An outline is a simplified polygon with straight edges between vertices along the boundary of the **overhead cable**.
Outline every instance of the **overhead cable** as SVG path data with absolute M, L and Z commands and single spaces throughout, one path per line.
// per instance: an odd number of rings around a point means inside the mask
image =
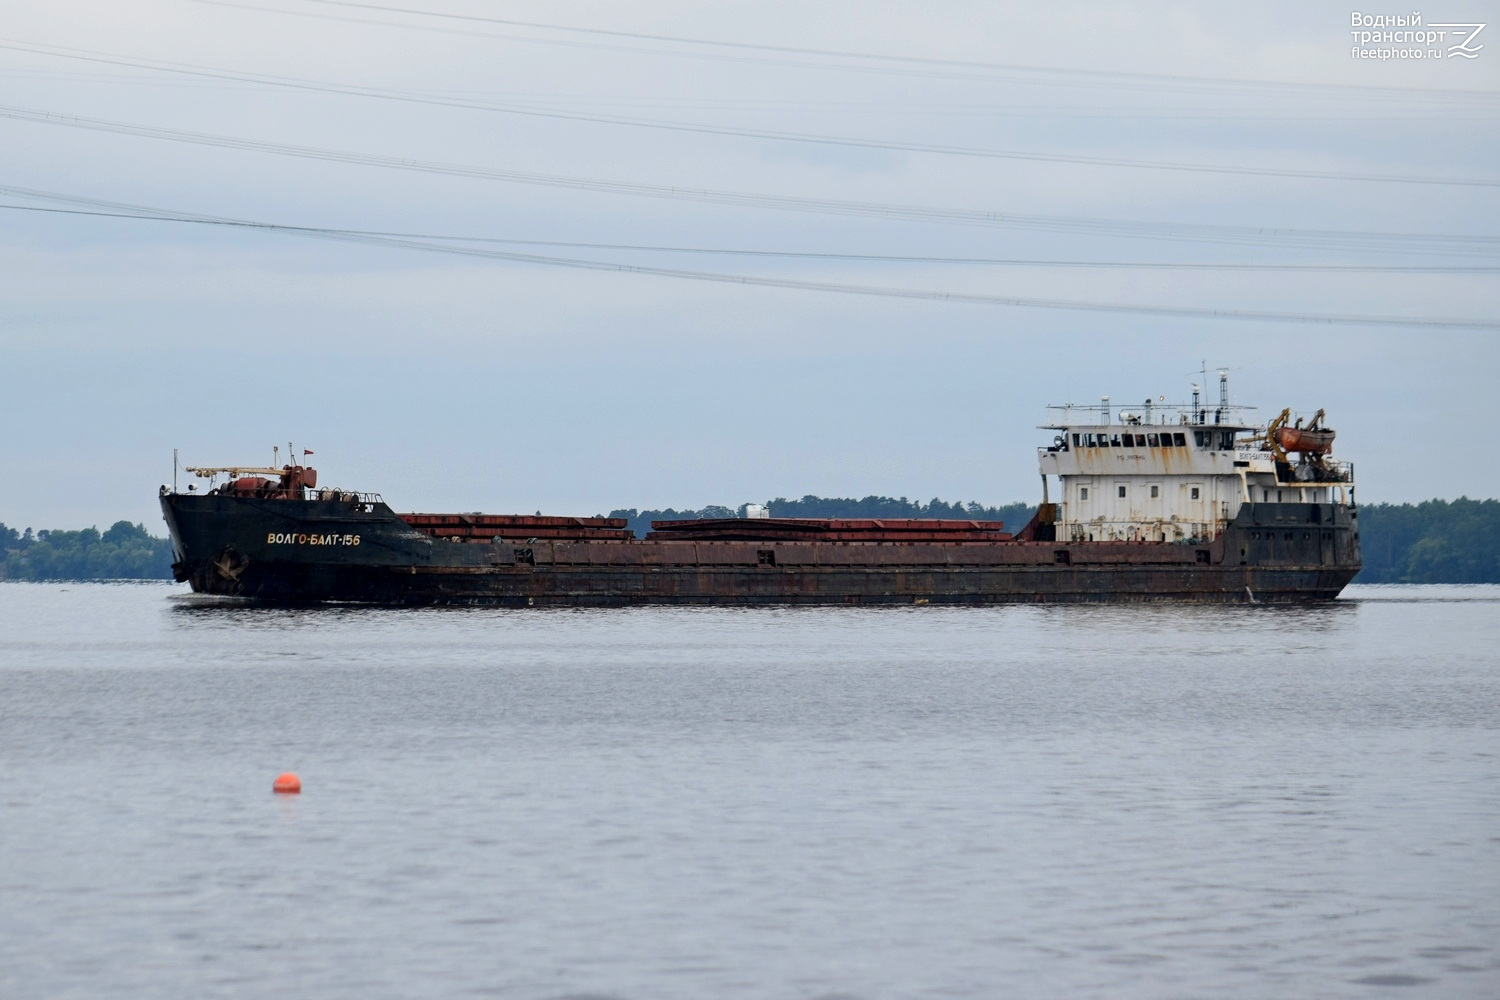
M 0 48 L 77 60 L 283 88 L 510 115 L 521 117 L 648 129 L 668 132 L 862 149 L 1070 165 L 1309 180 L 1491 188 L 1500 188 L 1500 178 L 1462 177 L 1300 169 L 1267 166 L 1194 163 L 907 142 L 821 134 L 551 110 L 375 88 L 335 84 L 289 77 L 239 72 L 176 63 L 131 59 L 121 56 L 0 39 Z
M 0 203 L 3 210 L 155 221 L 189 221 L 245 228 L 270 228 L 346 235 L 411 239 L 452 243 L 475 243 L 660 254 L 673 254 L 881 264 L 894 263 L 1072 269 L 1167 270 L 1246 272 L 1397 273 L 1434 274 L 1479 274 L 1500 273 L 1500 265 L 1430 265 L 1171 261 L 1085 260 L 875 254 L 565 241 L 299 226 L 285 226 L 203 218 L 185 219 L 177 215 L 139 211 L 101 211 Z M 86 204 L 109 204 L 98 202 L 0 185 L 0 192 Z
M 104 120 L 0 105 L 1 118 L 220 148 L 250 151 L 322 161 L 592 192 L 640 196 L 750 208 L 782 210 L 879 219 L 1060 232 L 1073 234 L 1245 245 L 1280 246 L 1450 256 L 1491 256 L 1500 251 L 1500 237 L 1457 234 L 1414 234 L 1179 223 L 1155 223 L 1121 220 L 1078 218 L 750 193 L 527 172 L 325 149 Z
M 1470 330 L 1500 330 L 1500 320 L 1303 313 L 1259 310 L 1225 309 L 990 295 L 978 293 L 902 288 L 813 281 L 770 276 L 733 274 L 517 252 L 484 247 L 441 244 L 423 240 L 378 236 L 353 231 L 257 222 L 168 210 L 146 209 L 159 221 L 231 227 L 380 247 L 386 247 L 570 269 L 653 276 L 715 283 L 902 299 L 951 302 L 1007 307 L 1135 314 L 1170 317 L 1322 325 Z
M 875 63 L 1094 80 L 1113 86 L 1132 80 L 1171 85 L 1204 86 L 1322 92 L 1500 100 L 1500 92 L 1481 90 L 1414 88 L 1291 81 L 1279 81 L 1040 66 L 772 44 L 611 29 L 450 12 L 348 0 L 304 0 L 312 4 L 334 8 L 371 11 L 454 22 L 477 23 L 554 32 L 750 52 L 761 52 L 858 61 Z M 197 0 L 207 5 L 241 7 L 252 6 L 220 0 Z M 291 14 L 303 13 L 282 8 L 253 7 L 268 12 Z

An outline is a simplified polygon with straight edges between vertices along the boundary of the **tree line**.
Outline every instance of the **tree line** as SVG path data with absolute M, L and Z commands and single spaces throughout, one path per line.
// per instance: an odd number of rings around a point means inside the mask
M 806 495 L 799 499 L 778 498 L 764 502 L 773 518 L 839 518 L 884 519 L 916 518 L 1003 521 L 1009 530 L 1017 530 L 1027 523 L 1035 511 L 1035 506 L 1019 502 L 1002 506 L 986 506 L 976 502 L 948 502 L 935 498 L 926 502 L 872 495 L 864 498 L 828 498 Z M 644 538 L 651 529 L 652 520 L 686 520 L 743 517 L 749 505 L 743 504 L 736 508 L 712 505 L 697 509 L 638 510 L 633 508 L 610 511 L 609 517 L 625 519 L 637 538 Z
M 1500 499 L 1474 500 L 1462 497 L 1453 501 L 1431 500 L 1416 504 L 1386 504 L 1359 506 L 1358 521 L 1364 567 L 1355 582 L 1362 583 L 1500 583 Z
M 1364 567 L 1356 583 L 1500 583 L 1500 500 L 1432 500 L 1416 504 L 1361 505 L 1358 512 Z M 170 579 L 173 556 L 169 540 L 152 536 L 143 525 L 119 520 L 103 533 L 92 527 L 79 530 L 18 531 L 0 523 L 0 578 L 21 580 Z M 904 497 L 826 498 L 808 495 L 798 499 L 776 498 L 766 503 L 772 517 L 807 518 L 917 518 L 1003 521 L 1011 532 L 1028 523 L 1036 507 L 1021 502 L 991 507 L 976 502 L 916 501 Z M 744 516 L 746 508 L 711 505 L 699 509 L 615 510 L 608 516 L 623 518 L 639 539 L 649 533 L 651 521 Z
M 151 536 L 144 525 L 121 520 L 102 533 L 93 527 L 70 531 L 64 530 L 18 531 L 0 522 L 0 578 L 16 580 L 170 579 L 173 558 L 170 540 Z

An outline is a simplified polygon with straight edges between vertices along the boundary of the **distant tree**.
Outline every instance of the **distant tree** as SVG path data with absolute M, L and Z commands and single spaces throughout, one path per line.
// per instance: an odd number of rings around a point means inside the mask
M 17 539 L 18 546 L 7 545 L 6 574 L 10 579 L 33 580 L 155 579 L 171 578 L 172 552 L 169 540 L 151 536 L 142 524 L 118 521 L 102 534 L 94 527 L 74 531 L 42 530 L 32 540 L 30 531 Z
M 127 521 L 122 520 L 114 523 L 102 536 L 102 541 L 113 544 L 136 543 L 147 541 L 151 538 L 143 524 L 132 524 Z
M 650 522 L 658 520 L 682 520 L 701 519 L 707 517 L 735 517 L 733 510 L 715 505 L 711 505 L 700 510 L 687 509 L 681 510 L 670 508 L 655 510 L 620 509 L 611 511 L 609 516 L 615 518 L 624 518 L 627 522 L 627 528 L 633 532 L 637 538 L 643 538 L 652 530 Z
M 773 517 L 798 518 L 853 518 L 886 519 L 917 518 L 1002 521 L 1013 531 L 1025 526 L 1035 511 L 1035 506 L 1019 503 L 990 508 L 973 501 L 949 503 L 937 498 L 925 503 L 903 497 L 827 498 L 807 495 L 797 500 L 778 498 L 764 502 Z M 668 508 L 659 510 L 618 509 L 610 512 L 609 517 L 625 519 L 637 538 L 644 538 L 651 529 L 651 521 L 701 519 L 743 516 L 744 504 L 735 510 L 719 505 L 710 505 L 697 510 Z
M 1462 497 L 1455 501 L 1431 500 L 1416 504 L 1362 506 L 1358 514 L 1364 568 L 1355 581 L 1362 583 L 1500 583 L 1500 501 L 1492 499 L 1479 501 Z
M 795 501 L 779 497 L 768 502 L 773 517 L 825 518 L 830 517 L 883 519 L 918 518 L 972 520 L 996 520 L 1004 522 L 1010 530 L 1018 530 L 1026 525 L 1035 511 L 1034 505 L 1018 502 L 1002 506 L 985 506 L 975 501 L 950 503 L 937 498 L 925 503 L 901 497 L 868 496 L 862 499 L 846 498 L 824 498 L 809 495 Z
M 698 513 L 699 518 L 706 519 L 733 518 L 737 516 L 736 511 L 724 506 L 714 505 L 709 505 L 699 510 Z

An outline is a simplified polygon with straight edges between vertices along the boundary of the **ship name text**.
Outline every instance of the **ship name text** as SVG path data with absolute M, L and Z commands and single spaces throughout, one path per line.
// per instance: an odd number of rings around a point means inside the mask
M 319 534 L 270 532 L 266 543 L 274 545 L 286 544 L 305 545 L 328 545 L 357 546 L 361 544 L 361 536 L 357 534 Z

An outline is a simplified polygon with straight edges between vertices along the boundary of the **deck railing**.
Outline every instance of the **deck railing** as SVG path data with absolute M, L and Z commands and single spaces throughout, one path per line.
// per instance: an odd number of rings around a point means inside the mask
M 1354 467 L 1352 462 L 1343 462 L 1332 460 L 1323 461 L 1321 474 L 1314 466 L 1309 465 L 1277 464 L 1277 480 L 1279 484 L 1297 486 L 1311 486 L 1331 484 L 1348 484 L 1353 482 Z M 1306 479 L 1298 478 L 1299 470 L 1309 469 L 1316 478 Z
M 370 492 L 357 492 L 334 489 L 306 489 L 304 498 L 310 500 L 327 500 L 366 504 L 378 504 L 383 503 L 382 494 Z

